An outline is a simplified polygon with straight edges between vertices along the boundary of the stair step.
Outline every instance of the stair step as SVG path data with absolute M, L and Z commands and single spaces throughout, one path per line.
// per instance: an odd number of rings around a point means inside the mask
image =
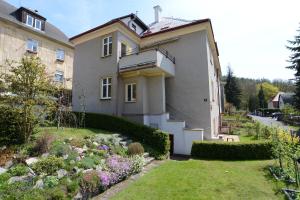
M 143 155 L 144 158 L 148 158 L 149 157 L 149 153 L 147 152 L 146 151 Z
M 154 157 L 149 157 L 145 159 L 145 165 L 144 166 L 149 164 L 156 159 L 152 158 Z

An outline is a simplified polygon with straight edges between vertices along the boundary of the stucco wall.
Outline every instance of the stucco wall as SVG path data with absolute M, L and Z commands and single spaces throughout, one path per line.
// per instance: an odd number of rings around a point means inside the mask
M 81 111 L 82 107 L 80 105 L 82 101 L 78 98 L 84 90 L 86 109 L 87 112 L 91 112 L 112 114 L 116 114 L 118 94 L 117 79 L 117 33 L 114 33 L 93 39 L 84 43 L 75 46 L 75 52 L 74 67 L 73 90 L 73 109 L 76 111 Z M 112 98 L 109 100 L 100 100 L 101 84 L 101 79 L 106 77 L 112 77 Z M 113 40 L 112 49 L 112 56 L 102 57 L 102 42 L 103 38 L 108 36 L 111 35 Z
M 9 23 L 4 22 L 0 20 L 0 65 L 5 64 L 6 59 L 19 61 L 26 52 L 27 46 L 27 39 L 33 39 L 38 41 L 38 49 L 37 54 L 41 59 L 42 63 L 46 66 L 46 70 L 49 75 L 54 76 L 56 70 L 63 71 L 65 79 L 72 79 L 73 73 L 73 65 L 74 49 L 59 43 L 53 41 L 41 36 L 17 27 Z M 63 49 L 65 52 L 65 58 L 64 62 L 56 62 L 56 49 Z M 71 89 L 72 87 L 72 80 L 66 82 L 66 88 Z
M 204 129 L 205 138 L 210 138 L 211 134 L 210 125 L 211 127 L 210 108 L 210 97 L 208 73 L 207 37 L 205 31 L 201 31 L 182 36 L 177 40 L 171 43 L 161 45 L 161 47 L 168 50 L 176 58 L 175 77 L 166 78 L 166 103 L 167 112 L 170 112 L 172 118 L 186 121 L 187 128 L 200 128 Z

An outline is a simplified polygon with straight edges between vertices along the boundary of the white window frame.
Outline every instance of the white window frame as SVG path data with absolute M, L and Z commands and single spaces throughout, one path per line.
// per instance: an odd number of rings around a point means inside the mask
M 26 47 L 28 52 L 29 51 L 32 52 L 37 53 L 38 49 L 38 41 L 37 41 L 33 39 L 27 39 Z M 34 50 L 34 44 L 36 44 L 36 50 Z
M 42 29 L 42 21 L 38 19 L 33 20 L 35 21 L 34 26 L 35 29 L 40 30 Z M 38 29 L 37 25 L 37 21 L 38 22 L 40 26 Z
M 59 82 L 61 82 L 61 84 L 64 80 L 64 72 L 59 70 L 56 70 L 54 77 L 54 81 Z M 62 77 L 62 80 L 59 79 L 59 81 L 56 77 L 56 75 L 58 75 Z
M 106 78 L 102 78 L 101 81 L 101 96 L 100 94 L 101 99 L 109 100 L 113 97 L 111 97 L 112 91 L 112 77 L 104 77 Z M 106 96 L 103 96 L 103 91 L 105 90 L 106 92 Z M 110 96 L 109 93 L 109 86 L 110 88 Z M 104 83 L 104 80 L 106 80 L 106 83 Z
M 104 38 L 103 37 L 102 44 L 102 57 L 104 57 L 112 55 L 112 49 L 111 49 L 112 47 L 112 36 L 108 36 Z M 104 50 L 105 48 L 103 47 L 107 46 L 107 51 L 105 54 Z M 110 46 L 111 44 L 111 48 Z M 111 54 L 110 52 L 111 51 Z
M 56 52 L 56 60 L 60 61 L 64 61 L 65 59 L 65 51 L 62 49 L 57 49 Z
M 26 16 L 26 25 L 33 27 L 34 23 L 34 17 L 28 14 Z M 30 24 L 28 23 L 29 19 L 28 21 L 29 17 L 32 19 L 32 23 Z
M 125 102 L 136 102 L 137 84 L 135 83 L 129 83 L 125 85 Z M 133 93 L 134 94 L 133 90 L 133 86 L 135 86 L 135 97 L 134 97 Z M 131 94 L 129 94 L 128 93 L 128 88 L 131 87 L 131 91 L 130 89 Z M 130 99 L 127 97 L 130 95 Z

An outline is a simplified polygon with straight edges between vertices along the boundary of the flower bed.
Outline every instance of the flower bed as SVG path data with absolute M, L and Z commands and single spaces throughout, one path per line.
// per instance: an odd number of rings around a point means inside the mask
M 279 167 L 270 166 L 269 169 L 270 172 L 275 179 L 279 181 L 284 181 L 291 184 L 292 183 L 296 183 L 296 181 L 286 173 Z
M 95 137 L 88 137 L 81 141 L 75 141 L 71 138 L 64 141 L 54 141 L 51 145 L 44 143 L 42 144 L 38 143 L 34 145 L 49 145 L 49 148 L 37 148 L 29 145 L 22 149 L 17 157 L 22 159 L 15 159 L 13 166 L 7 169 L 0 170 L 0 199 L 47 199 L 63 199 L 67 198 L 72 199 L 87 199 L 98 194 L 134 174 L 141 172 L 145 163 L 143 154 L 135 155 L 128 155 L 127 148 L 116 135 L 108 138 Z M 45 152 L 35 152 L 37 149 L 49 149 Z M 29 158 L 33 154 L 36 156 Z
M 282 189 L 282 190 L 286 196 L 288 200 L 298 200 L 300 196 L 300 191 L 296 190 L 288 189 L 284 188 L 286 189 Z

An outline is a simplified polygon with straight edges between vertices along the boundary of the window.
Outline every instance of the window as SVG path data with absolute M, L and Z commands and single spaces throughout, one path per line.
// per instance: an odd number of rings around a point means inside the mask
M 28 15 L 27 14 L 26 20 L 26 24 L 33 27 L 34 19 L 32 16 Z
M 136 28 L 137 28 L 135 24 L 132 24 L 132 28 L 136 33 Z
M 28 39 L 27 42 L 27 51 L 29 51 L 35 53 L 37 52 L 38 44 L 38 42 L 37 41 L 32 39 Z
M 58 82 L 63 82 L 64 78 L 64 72 L 62 71 L 58 71 L 58 69 L 55 73 L 54 80 Z
M 108 77 L 101 80 L 102 89 L 101 94 L 101 99 L 111 99 L 111 95 L 112 83 L 112 78 L 110 77 Z
M 127 53 L 127 48 L 126 44 L 122 43 L 121 44 L 121 57 L 125 56 Z
M 64 50 L 60 49 L 57 49 L 56 52 L 56 60 L 60 61 L 64 61 L 65 54 Z
M 38 19 L 35 19 L 35 29 L 41 30 L 42 26 L 42 21 Z
M 103 52 L 103 56 L 108 56 L 112 54 L 112 37 L 110 36 L 108 37 L 107 37 L 103 39 L 103 50 L 102 48 Z
M 125 91 L 125 101 L 128 102 L 136 102 L 136 84 L 134 83 L 130 83 L 132 84 L 126 84 Z

